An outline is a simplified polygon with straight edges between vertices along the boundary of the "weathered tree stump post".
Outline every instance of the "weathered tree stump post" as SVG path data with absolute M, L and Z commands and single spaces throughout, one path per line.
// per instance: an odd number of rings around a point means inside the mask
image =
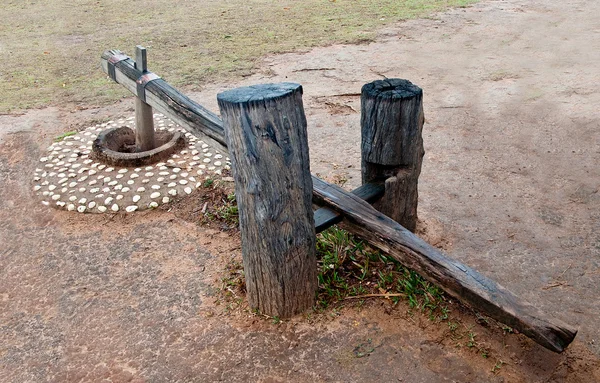
M 384 79 L 363 85 L 361 93 L 362 173 L 362 184 L 385 180 L 385 193 L 382 199 L 375 203 L 374 207 L 411 231 L 415 230 L 417 221 L 418 183 L 424 152 L 422 134 L 424 119 L 422 99 L 422 89 L 406 80 L 398 79 Z
M 153 114 L 152 107 L 139 97 L 136 97 L 135 102 L 135 114 L 136 130 L 135 134 L 136 148 L 136 152 L 141 152 L 151 150 L 156 147 L 154 126 L 153 121 Z M 146 48 L 138 45 L 136 48 L 136 59 L 135 64 L 136 68 L 144 74 L 147 70 L 147 57 Z
M 242 251 L 249 305 L 265 314 L 284 318 L 289 317 L 313 306 L 317 287 L 315 247 L 315 234 L 312 204 L 312 181 L 309 166 L 309 156 L 305 115 L 302 100 L 302 86 L 290 83 L 251 86 L 225 91 L 217 96 L 232 164 L 236 196 L 240 214 L 240 227 L 242 239 Z

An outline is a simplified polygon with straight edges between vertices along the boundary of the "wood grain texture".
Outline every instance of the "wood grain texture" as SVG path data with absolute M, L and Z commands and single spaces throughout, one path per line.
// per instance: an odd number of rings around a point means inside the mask
M 302 86 L 291 83 L 258 85 L 230 90 L 219 94 L 217 98 L 224 124 L 231 160 L 240 217 L 240 228 L 242 240 L 242 251 L 249 305 L 268 315 L 287 318 L 310 308 L 314 305 L 317 282 L 315 235 L 312 205 L 312 182 L 309 166 L 309 157 L 306 122 L 302 101 Z
M 363 183 L 385 181 L 385 196 L 373 206 L 413 232 L 416 228 L 418 196 L 418 180 L 421 170 L 422 158 L 424 154 L 422 135 L 422 129 L 424 120 L 421 89 L 409 81 L 400 79 L 387 79 L 372 82 L 364 85 L 361 92 L 362 176 Z
M 208 144 L 224 153 L 228 152 L 221 119 L 216 115 L 181 93 L 162 79 L 157 79 L 148 83 L 145 88 L 146 96 L 145 102 L 154 108 L 154 110 L 161 113 L 191 133 L 197 136 Z M 122 85 L 137 97 L 137 81 L 142 74 L 135 66 L 135 62 L 131 58 L 115 63 L 115 74 L 116 82 Z M 103 53 L 101 59 L 101 65 L 105 73 L 109 73 L 109 60 L 114 56 L 123 55 L 120 50 L 110 50 Z
M 326 207 L 318 208 L 314 213 L 315 227 L 316 234 L 338 223 L 342 222 L 343 218 L 342 214 Z M 384 185 L 379 183 L 371 183 L 369 184 L 364 184 L 352 191 L 353 194 L 371 204 L 383 197 L 385 190 Z
M 451 296 L 484 314 L 519 331 L 543 346 L 555 352 L 561 352 L 574 340 L 577 330 L 559 320 L 548 317 L 535 307 L 521 300 L 503 287 L 474 270 L 446 256 L 440 251 L 427 243 L 390 218 L 382 214 L 360 198 L 340 188 L 313 177 L 314 193 L 315 202 L 334 210 L 344 215 L 344 223 L 349 229 L 383 251 L 389 254 L 404 265 L 418 272 L 426 279 L 440 287 Z
M 135 134 L 136 150 L 138 152 L 148 151 L 156 148 L 153 113 L 152 107 L 138 97 L 135 101 L 135 116 L 136 130 Z M 138 45 L 136 48 L 136 58 L 135 65 L 136 69 L 142 73 L 147 73 L 147 52 L 145 48 Z

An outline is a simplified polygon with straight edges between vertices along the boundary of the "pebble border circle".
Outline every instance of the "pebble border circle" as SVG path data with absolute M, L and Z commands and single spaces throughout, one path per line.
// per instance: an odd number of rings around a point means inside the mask
M 42 198 L 42 204 L 60 209 L 82 213 L 113 213 L 121 211 L 130 212 L 154 208 L 170 202 L 174 197 L 191 194 L 193 190 L 201 186 L 204 180 L 219 178 L 232 181 L 231 177 L 223 178 L 222 171 L 231 169 L 230 159 L 224 155 L 160 114 L 154 114 L 155 129 L 169 132 L 180 131 L 185 135 L 186 143 L 185 148 L 173 154 L 165 161 L 144 167 L 134 168 L 114 167 L 92 160 L 90 156 L 93 141 L 101 131 L 114 127 L 127 126 L 135 130 L 135 117 L 130 117 L 93 126 L 52 144 L 47 149 L 47 155 L 39 159 L 41 166 L 35 170 L 33 191 Z

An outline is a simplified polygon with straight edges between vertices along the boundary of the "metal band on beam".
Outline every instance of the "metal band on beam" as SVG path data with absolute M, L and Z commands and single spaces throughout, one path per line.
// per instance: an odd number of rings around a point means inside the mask
M 152 72 L 146 72 L 136 80 L 137 96 L 140 99 L 145 102 L 146 100 L 146 93 L 145 89 L 148 83 L 154 80 L 160 79 L 161 77 Z
M 108 74 L 111 79 L 116 82 L 117 82 L 116 77 L 116 72 L 115 68 L 116 64 L 122 61 L 129 59 L 130 58 L 126 55 L 121 53 L 119 54 L 115 54 L 112 56 L 107 60 L 108 66 Z

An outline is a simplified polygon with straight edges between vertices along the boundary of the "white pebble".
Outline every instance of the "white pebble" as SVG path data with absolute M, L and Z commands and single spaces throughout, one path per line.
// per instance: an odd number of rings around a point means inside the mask
M 175 187 L 177 184 L 178 183 L 172 182 L 168 184 L 167 187 Z
M 177 190 L 175 189 L 170 189 L 168 192 L 170 195 L 175 196 L 177 195 Z
M 132 206 L 127 206 L 126 208 L 126 212 L 133 212 L 137 210 L 138 208 L 138 206 L 134 205 L 130 205 Z
M 163 197 L 162 202 L 163 203 L 165 204 L 169 202 L 170 200 L 170 198 L 168 197 Z
M 67 210 L 70 211 L 74 211 L 76 208 L 74 204 L 70 204 L 68 205 L 67 206 Z
M 123 195 L 117 195 L 116 198 L 116 200 L 120 200 L 123 199 Z
M 132 199 L 134 203 L 138 203 L 136 202 L 140 201 L 141 197 L 140 195 L 134 195 Z
M 121 190 L 121 192 L 125 193 L 131 190 L 129 187 L 123 187 Z
M 221 161 L 217 161 L 213 163 L 215 164 L 213 165 L 217 166 L 221 166 L 222 165 Z
M 86 190 L 86 188 L 84 187 L 82 187 L 78 189 L 80 193 L 81 192 L 85 192 Z
M 192 189 L 190 187 L 186 187 L 184 190 L 184 191 L 186 194 L 190 194 L 192 193 Z
M 149 177 L 151 177 L 155 174 L 152 172 L 148 172 L 144 174 L 146 175 L 144 176 Z
M 114 199 L 111 197 L 107 197 L 104 202 L 105 205 L 109 205 Z
M 139 192 L 144 192 L 146 189 L 143 187 L 138 187 L 136 191 Z
M 85 212 L 86 208 L 86 206 L 78 206 L 77 209 L 77 211 L 81 213 Z
M 54 185 L 49 185 L 48 188 L 48 190 L 52 191 L 52 190 L 56 189 L 56 186 Z
M 56 194 L 52 196 L 52 200 L 56 201 L 60 199 L 61 196 L 58 194 Z
M 41 189 L 42 187 L 39 185 L 35 185 L 34 187 L 34 191 L 37 191 Z
M 108 186 L 113 186 L 117 185 L 118 182 L 115 180 L 114 180 L 110 182 L 109 181 Z M 121 186 L 122 188 L 122 185 Z
M 127 183 L 128 185 L 132 185 L 136 182 L 133 180 L 128 180 Z
M 102 212 L 103 213 L 107 211 L 107 208 L 104 206 L 101 205 L 97 207 L 98 211 Z
M 135 173 L 132 173 L 130 176 L 131 180 L 132 179 L 139 177 L 139 174 Z
M 111 207 L 111 210 L 115 212 L 117 212 L 119 210 L 119 206 L 117 204 L 113 204 Z
M 121 174 L 127 173 L 128 169 L 121 169 L 117 172 Z
M 177 167 L 172 169 L 173 173 L 177 173 L 181 171 L 181 169 Z
M 188 181 L 184 179 L 180 180 L 179 179 L 179 183 L 182 185 L 184 185 L 188 183 Z
M 149 203 L 148 207 L 153 208 L 154 208 L 158 207 L 158 203 L 154 201 L 153 201 Z
M 86 198 L 82 198 L 78 201 L 79 205 L 80 203 L 81 205 L 86 203 L 87 201 L 87 199 Z
M 150 198 L 154 199 L 159 198 L 161 194 L 159 192 L 155 192 L 151 194 L 150 197 Z
M 88 203 L 88 207 L 89 209 L 93 209 L 96 205 L 96 202 L 94 201 L 92 201 Z

